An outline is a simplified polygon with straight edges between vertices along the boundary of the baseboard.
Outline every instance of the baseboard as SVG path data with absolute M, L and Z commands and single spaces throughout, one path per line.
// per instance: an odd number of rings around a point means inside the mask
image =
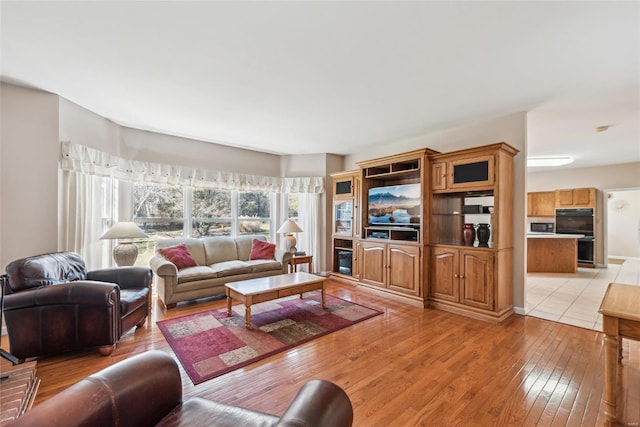
M 514 306 L 513 309 L 515 314 L 521 315 L 525 315 L 526 313 L 524 308 L 522 307 L 518 307 Z

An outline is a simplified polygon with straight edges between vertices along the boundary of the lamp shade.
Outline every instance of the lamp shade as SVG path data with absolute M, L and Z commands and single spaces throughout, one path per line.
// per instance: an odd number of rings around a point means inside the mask
M 126 239 L 145 238 L 150 237 L 140 229 L 136 223 L 132 222 L 118 222 L 103 234 L 99 239 Z
M 301 232 L 303 231 L 294 220 L 286 220 L 277 231 L 277 233 L 281 234 L 296 233 Z

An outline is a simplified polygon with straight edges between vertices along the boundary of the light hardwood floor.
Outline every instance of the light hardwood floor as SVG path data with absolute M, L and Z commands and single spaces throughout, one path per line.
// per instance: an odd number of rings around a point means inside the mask
M 330 280 L 327 293 L 385 311 L 384 314 L 195 386 L 182 370 L 184 396 L 193 395 L 280 415 L 303 383 L 309 379 L 322 378 L 335 382 L 346 390 L 355 408 L 354 426 L 587 426 L 606 425 L 603 415 L 603 335 L 599 332 L 531 317 L 514 316 L 502 325 L 495 325 L 432 309 L 422 309 L 374 296 L 346 284 Z M 38 375 L 42 381 L 36 405 L 84 377 L 129 356 L 152 349 L 173 353 L 155 324 L 158 320 L 225 306 L 224 300 L 186 305 L 164 313 L 155 302 L 153 320 L 144 327 L 126 334 L 111 357 L 102 357 L 95 350 L 42 359 L 38 363 Z M 624 340 L 618 410 L 621 425 L 638 425 L 640 418 L 640 343 Z

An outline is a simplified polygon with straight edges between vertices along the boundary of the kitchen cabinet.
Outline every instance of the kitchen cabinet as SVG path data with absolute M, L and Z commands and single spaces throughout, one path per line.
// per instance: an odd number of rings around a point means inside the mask
M 556 195 L 555 191 L 545 191 L 543 192 L 529 192 L 527 195 L 527 217 L 555 217 L 556 199 Z
M 364 240 L 358 243 L 358 254 L 361 282 L 375 287 L 407 295 L 420 296 L 421 292 L 420 282 L 421 260 L 420 246 L 415 245 L 380 242 Z
M 596 195 L 597 193 L 596 188 L 579 188 L 575 189 L 564 189 L 555 191 L 555 196 L 556 208 L 580 208 L 587 207 L 595 208 L 596 204 Z
M 578 264 L 578 260 L 577 241 L 581 235 L 563 234 L 542 235 L 537 234 L 527 236 L 527 272 L 556 273 L 576 273 Z
M 431 275 L 431 297 L 435 300 L 443 300 L 461 304 L 466 306 L 479 308 L 485 310 L 493 310 L 494 306 L 495 271 L 494 264 L 494 254 L 490 251 L 475 249 L 462 249 L 450 247 L 442 247 L 434 246 L 432 250 Z

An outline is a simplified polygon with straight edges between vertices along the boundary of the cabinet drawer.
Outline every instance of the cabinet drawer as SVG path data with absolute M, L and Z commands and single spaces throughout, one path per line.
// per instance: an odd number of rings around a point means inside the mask
M 308 292 L 316 290 L 321 290 L 322 288 L 322 282 L 318 282 L 316 283 L 308 284 L 303 286 L 301 290 L 301 292 Z
M 251 297 L 252 303 L 252 304 L 256 304 L 261 302 L 270 301 L 279 297 L 279 292 L 277 291 L 270 291 L 263 293 L 254 295 Z
M 298 287 L 299 288 L 291 288 L 283 289 L 278 291 L 278 298 L 286 297 L 291 295 L 300 294 L 302 291 L 302 289 Z

